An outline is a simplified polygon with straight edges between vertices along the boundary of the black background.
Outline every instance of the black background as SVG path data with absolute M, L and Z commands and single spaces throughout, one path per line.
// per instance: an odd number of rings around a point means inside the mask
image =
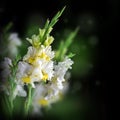
M 20 33 L 21 35 L 24 34 L 24 29 L 26 17 L 29 15 L 33 12 L 44 13 L 47 17 L 52 18 L 53 15 L 64 6 L 66 5 L 66 10 L 62 17 L 64 18 L 65 16 L 70 21 L 66 24 L 71 27 L 76 27 L 77 25 L 76 20 L 81 13 L 85 12 L 89 12 L 95 14 L 97 18 L 98 22 L 98 29 L 97 34 L 100 40 L 100 42 L 99 47 L 100 47 L 98 55 L 99 56 L 99 61 L 96 69 L 97 69 L 95 73 L 88 79 L 95 79 L 91 81 L 88 80 L 85 84 L 85 87 L 88 86 L 90 87 L 88 88 L 90 95 L 97 101 L 98 113 L 99 119 L 98 116 L 96 120 L 100 119 L 101 120 L 105 120 L 107 119 L 108 95 L 108 84 L 110 83 L 110 79 L 108 82 L 108 76 L 110 76 L 108 73 L 110 68 L 109 63 L 108 57 L 110 49 L 110 46 L 112 42 L 111 38 L 113 35 L 114 30 L 118 19 L 118 9 L 119 3 L 118 5 L 118 0 L 79 0 L 55 0 L 29 1 L 23 1 L 25 2 L 19 1 L 13 1 L 9 0 L 11 1 L 0 1 L 0 30 L 1 32 L 3 28 L 8 22 L 13 21 L 14 25 L 15 23 L 14 29 Z M 95 81 L 98 77 L 102 84 L 100 87 L 95 87 Z M 62 21 L 63 23 L 62 18 L 61 18 L 60 22 L 56 25 L 56 28 L 63 28 L 64 26 L 63 24 L 61 27 Z M 105 104 L 102 106 L 105 108 L 101 108 L 101 103 Z

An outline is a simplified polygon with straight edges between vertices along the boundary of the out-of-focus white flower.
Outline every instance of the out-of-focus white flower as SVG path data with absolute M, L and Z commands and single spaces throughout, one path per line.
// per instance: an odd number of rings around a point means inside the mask
M 1 66 L 2 70 L 1 75 L 3 82 L 4 83 L 0 86 L 3 92 L 4 90 L 6 94 L 9 95 L 10 95 L 10 91 L 12 91 L 10 87 L 10 85 L 8 81 L 8 77 L 10 77 L 11 71 L 10 65 L 11 66 L 12 66 L 12 62 L 10 58 L 5 57 L 4 59 L 5 60 L 1 62 Z M 19 96 L 21 96 L 25 97 L 27 95 L 25 90 L 24 89 L 22 84 L 18 83 L 17 85 L 16 83 L 16 86 L 13 92 L 13 98 L 14 100 L 17 95 Z M 20 69 L 21 72 L 20 73 L 22 74 L 26 71 L 22 71 L 25 69 Z M 14 78 L 12 82 L 16 82 L 14 80 Z M 22 67 L 22 64 L 21 65 Z M 20 74 L 19 75 L 20 77 Z
M 8 47 L 7 45 L 8 51 L 8 55 L 13 58 L 18 54 L 18 47 L 21 46 L 22 43 L 20 38 L 19 38 L 17 33 L 12 33 L 9 35 L 8 42 Z
M 25 90 L 24 91 L 24 87 L 20 85 L 16 85 L 16 87 L 14 91 L 13 92 L 13 98 L 14 100 L 17 95 L 22 97 L 26 97 L 27 94 Z
M 0 63 L 0 67 L 2 71 L 1 72 L 1 77 L 3 81 L 6 81 L 10 74 L 11 70 L 10 69 L 10 64 L 12 67 L 12 62 L 10 58 L 6 57 L 3 59 L 5 60 Z
M 36 115 L 42 114 L 42 111 L 40 109 L 44 106 L 48 105 L 48 102 L 45 98 L 45 97 L 47 94 L 47 90 L 46 86 L 42 84 L 40 84 L 36 85 L 36 88 L 34 90 L 33 100 L 32 104 L 33 108 L 32 113 L 33 115 L 38 114 Z
M 64 85 L 64 89 L 60 90 L 58 88 L 54 83 L 47 84 L 43 85 L 44 84 L 38 84 L 34 90 L 35 90 L 34 93 L 32 105 L 33 107 L 32 114 L 35 115 L 35 114 L 40 115 L 42 114 L 42 108 L 44 107 L 48 107 L 50 108 L 52 104 L 58 101 L 58 100 L 62 100 L 61 99 L 68 89 L 68 83 L 67 81 Z

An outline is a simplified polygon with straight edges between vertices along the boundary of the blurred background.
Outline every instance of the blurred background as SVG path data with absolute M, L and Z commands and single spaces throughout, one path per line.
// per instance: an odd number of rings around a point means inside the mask
M 97 0 L 99 1 L 91 0 L 51 0 L 35 1 L 37 0 L 25 2 L 17 1 L 9 1 L 0 1 L 0 32 L 2 32 L 3 28 L 12 21 L 12 27 L 11 32 L 17 32 L 24 44 L 26 37 L 31 37 L 32 34 L 38 34 L 38 28 L 43 26 L 47 18 L 51 19 L 55 14 L 65 6 L 67 6 L 63 14 L 60 18 L 58 23 L 54 27 L 52 34 L 55 39 L 53 46 L 54 50 L 59 45 L 60 41 L 66 39 L 70 32 L 74 31 L 76 27 L 80 26 L 80 29 L 72 44 L 69 48 L 69 51 L 76 54 L 73 58 L 74 62 L 73 68 L 71 71 L 70 87 L 68 93 L 63 100 L 54 105 L 54 107 L 50 110 L 45 112 L 43 119 L 47 119 L 51 118 L 52 119 L 65 120 L 69 119 L 70 120 L 86 120 L 90 119 L 95 120 L 107 120 L 107 101 L 108 91 L 107 86 L 108 82 L 107 77 L 109 68 L 108 65 L 108 52 L 109 44 L 111 43 L 110 39 L 111 35 L 114 30 L 115 26 L 118 16 L 118 0 L 103 0 L 105 1 Z M 21 53 L 23 56 L 26 52 L 26 42 L 23 46 Z

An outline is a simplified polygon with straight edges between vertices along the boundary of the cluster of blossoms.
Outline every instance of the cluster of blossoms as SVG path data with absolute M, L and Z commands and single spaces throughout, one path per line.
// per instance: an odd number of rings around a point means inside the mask
M 70 57 L 64 54 L 64 58 L 62 52 L 61 54 L 56 54 L 60 51 L 53 51 L 52 48 L 51 44 L 52 44 L 54 40 L 53 36 L 49 35 L 52 30 L 52 26 L 57 22 L 58 17 L 60 17 L 60 16 L 63 11 L 62 9 L 62 12 L 60 12 L 53 18 L 51 22 L 47 21 L 44 28 L 39 30 L 39 34 L 37 35 L 33 35 L 31 39 L 27 38 L 28 42 L 29 41 L 30 45 L 27 52 L 23 57 L 23 58 L 15 62 L 14 62 L 9 58 L 6 57 L 2 63 L 1 62 L 2 69 L 3 67 L 2 73 L 1 71 L 3 82 L 6 84 L 2 84 L 1 88 L 6 92 L 9 97 L 10 95 L 10 100 L 14 101 L 17 96 L 26 97 L 25 108 L 28 113 L 30 106 L 32 106 L 32 113 L 35 114 L 40 114 L 41 108 L 48 106 L 50 107 L 52 103 L 54 103 L 62 98 L 62 97 L 66 92 L 68 89 L 68 85 L 69 87 L 68 81 L 67 81 L 69 77 L 66 77 L 67 71 L 73 67 L 71 67 L 73 63 L 73 62 Z M 61 55 L 62 54 L 62 57 L 61 59 Z
M 50 43 L 52 43 L 53 39 L 54 38 L 50 36 L 46 39 L 44 44 L 43 45 L 39 45 L 39 42 L 35 40 L 38 40 L 37 36 L 34 36 L 34 39 L 31 40 L 32 46 L 29 47 L 28 50 L 27 54 L 23 57 L 23 61 L 19 62 L 18 67 L 17 77 L 17 81 L 18 85 L 31 84 L 32 88 L 35 88 L 33 100 L 33 104 L 34 110 L 35 112 L 39 111 L 39 107 L 46 105 L 50 105 L 50 104 L 58 99 L 60 99 L 59 98 L 63 91 L 65 80 L 65 75 L 68 69 L 70 69 L 73 62 L 71 59 L 66 57 L 63 61 L 59 62 L 54 61 L 55 53 L 52 49 Z
M 66 82 L 65 75 L 68 69 L 71 69 L 71 64 L 72 66 L 73 62 L 70 58 L 66 57 L 65 57 L 63 61 L 58 62 L 54 60 L 55 54 L 54 50 L 53 52 L 50 43 L 52 43 L 54 37 L 50 36 L 45 40 L 45 44 L 41 45 L 38 44 L 40 43 L 35 41 L 39 39 L 37 39 L 37 36 L 34 36 L 34 40 L 32 37 L 31 41 L 29 40 L 32 44 L 32 46 L 28 47 L 28 49 L 27 53 L 23 58 L 22 60 L 18 62 L 18 67 L 16 73 L 16 77 L 14 81 L 16 85 L 14 92 L 14 97 L 15 99 L 16 95 L 26 97 L 27 95 L 27 93 L 24 88 L 24 85 L 31 85 L 34 90 L 33 103 L 33 111 L 35 112 L 39 112 L 39 108 L 46 105 L 49 105 L 59 99 L 62 94 L 66 91 L 67 84 Z M 9 76 L 11 72 L 10 67 L 11 65 L 12 67 L 12 63 L 11 59 L 7 58 L 5 58 L 4 63 L 3 61 L 2 65 L 4 69 L 2 75 L 4 77 L 4 81 Z M 9 94 L 10 94 L 8 90 L 7 92 Z

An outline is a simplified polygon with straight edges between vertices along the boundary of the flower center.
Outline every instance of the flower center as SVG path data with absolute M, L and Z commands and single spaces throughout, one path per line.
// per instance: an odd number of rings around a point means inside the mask
M 42 52 L 40 56 L 37 56 L 44 59 L 47 61 L 50 61 L 50 57 L 48 55 L 47 56 L 45 52 Z
M 43 76 L 42 79 L 42 80 L 46 81 L 48 78 L 48 74 L 46 72 L 42 71 Z
M 35 58 L 34 57 L 30 57 L 28 60 L 28 62 L 32 64 L 35 60 Z
M 23 77 L 22 80 L 24 83 L 31 83 L 31 81 L 30 77 Z
M 44 99 L 41 99 L 37 102 L 41 105 L 44 106 L 48 105 L 48 101 Z

